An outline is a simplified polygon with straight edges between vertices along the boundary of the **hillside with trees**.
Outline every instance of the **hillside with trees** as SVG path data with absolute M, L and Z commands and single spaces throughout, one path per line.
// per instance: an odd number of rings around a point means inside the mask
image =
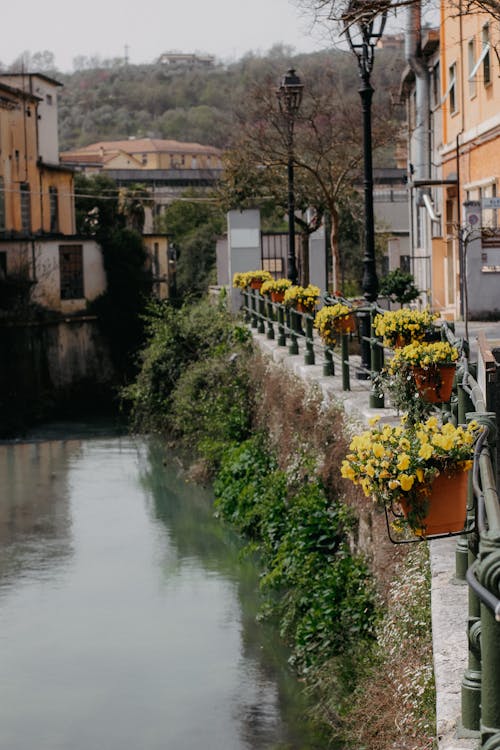
M 197 142 L 223 148 L 231 142 L 235 127 L 235 116 L 250 107 L 253 88 L 273 80 L 277 88 L 281 77 L 288 68 L 295 67 L 306 84 L 323 79 L 326 72 L 333 78 L 344 105 L 352 100 L 352 107 L 359 108 L 357 64 L 351 53 L 334 48 L 310 54 L 293 55 L 293 49 L 278 44 L 265 55 L 248 54 L 231 65 L 216 64 L 209 69 L 169 64 L 131 65 L 120 59 L 77 58 L 74 63 L 79 67 L 73 74 L 61 74 L 54 66 L 54 56 L 49 51 L 22 54 L 8 69 L 18 71 L 42 72 L 64 83 L 59 95 L 59 115 L 60 147 L 62 151 L 101 140 L 152 137 Z M 381 48 L 377 54 L 372 80 L 375 90 L 375 107 L 378 103 L 390 117 L 401 117 L 400 107 L 393 107 L 403 66 L 402 52 Z

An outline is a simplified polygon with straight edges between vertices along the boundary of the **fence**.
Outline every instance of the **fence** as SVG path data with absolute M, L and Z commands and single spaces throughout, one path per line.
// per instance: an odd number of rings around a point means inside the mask
M 456 372 L 453 394 L 450 401 L 440 406 L 442 420 L 464 425 L 474 419 L 484 428 L 476 445 L 472 471 L 470 475 L 466 524 L 457 544 L 456 555 L 456 576 L 469 584 L 468 639 L 468 662 L 461 686 L 462 699 L 461 732 L 463 736 L 478 736 L 480 750 L 500 750 L 500 514 L 499 491 L 500 447 L 497 442 L 497 415 L 500 408 L 500 385 L 497 375 L 499 366 L 488 347 L 484 336 L 480 335 L 477 362 L 470 362 L 468 341 L 456 338 L 452 325 L 440 325 L 440 336 L 457 347 L 461 353 Z M 350 354 L 351 333 L 339 334 L 340 348 L 323 346 L 314 330 L 314 315 L 295 311 L 265 298 L 258 291 L 248 289 L 243 292 L 243 311 L 252 327 L 272 340 L 276 338 L 278 346 L 288 346 L 288 354 L 297 355 L 302 351 L 305 365 L 322 364 L 324 377 L 334 376 L 337 364 L 341 369 L 341 386 L 344 391 L 351 390 L 351 376 L 368 381 L 370 406 L 383 409 L 386 405 L 377 385 L 377 378 L 384 366 L 385 353 L 381 339 L 373 333 L 373 317 L 384 310 L 376 305 L 365 305 L 354 309 L 354 314 L 362 320 L 370 317 L 369 336 L 357 336 L 361 350 L 369 351 L 369 367 L 363 364 L 361 356 Z

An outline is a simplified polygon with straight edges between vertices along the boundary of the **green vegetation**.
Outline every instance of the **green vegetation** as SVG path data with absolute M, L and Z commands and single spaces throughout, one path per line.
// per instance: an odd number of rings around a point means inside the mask
M 59 95 L 59 126 L 61 151 L 103 140 L 114 140 L 132 137 L 154 137 L 196 142 L 221 147 L 227 146 L 231 139 L 235 124 L 234 114 L 247 102 L 249 89 L 257 82 L 270 78 L 276 87 L 282 74 L 293 65 L 307 82 L 319 79 L 325 70 L 332 71 L 338 83 L 339 98 L 349 99 L 359 108 L 357 68 L 350 53 L 333 48 L 310 54 L 294 54 L 290 48 L 277 45 L 264 55 L 249 54 L 229 65 L 217 64 L 210 68 L 190 68 L 180 65 L 162 65 L 156 62 L 146 65 L 130 65 L 123 59 L 76 58 L 74 74 L 63 74 L 54 66 L 54 56 L 49 51 L 25 53 L 9 67 L 15 71 L 40 71 L 62 82 L 64 86 Z M 402 66 L 402 54 L 386 49 L 377 50 L 377 60 L 372 78 L 375 90 L 375 104 L 384 107 L 384 119 L 390 105 L 390 91 L 398 89 Z
M 348 449 L 343 414 L 336 406 L 326 406 L 319 391 L 270 364 L 251 348 L 248 331 L 230 316 L 223 304 L 204 300 L 177 310 L 169 305 L 154 303 L 147 312 L 148 342 L 141 355 L 141 374 L 123 395 L 132 402 L 134 427 L 158 431 L 176 439 L 177 446 L 188 448 L 192 479 L 213 480 L 217 514 L 247 540 L 247 554 L 254 555 L 261 570 L 262 617 L 275 621 L 290 649 L 290 660 L 312 698 L 314 723 L 326 727 L 333 747 L 340 740 L 345 750 L 387 750 L 393 748 L 429 750 L 433 729 L 433 689 L 430 633 L 429 569 L 423 546 L 411 551 L 389 545 L 383 519 L 373 514 L 355 488 L 341 479 L 339 466 Z M 363 545 L 358 523 L 360 516 L 370 528 L 373 557 L 368 558 L 359 552 Z
M 302 675 L 325 660 L 350 649 L 353 643 L 372 636 L 374 618 L 374 602 L 365 561 L 351 553 L 347 539 L 355 524 L 354 516 L 343 503 L 329 501 L 320 482 L 314 479 L 296 488 L 290 486 L 286 472 L 279 470 L 269 445 L 260 434 L 226 452 L 214 484 L 217 509 L 222 516 L 252 541 L 251 547 L 259 551 L 263 574 L 261 585 L 267 596 L 264 612 L 275 617 L 280 626 L 280 633 L 292 647 L 292 662 Z
M 209 284 L 215 284 L 216 239 L 225 232 L 226 217 L 217 201 L 210 202 L 210 196 L 204 196 L 204 201 L 196 201 L 196 194 L 192 191 L 187 191 L 181 199 L 174 201 L 166 207 L 161 217 L 159 227 L 160 231 L 168 232 L 171 243 L 175 246 L 177 255 L 176 278 L 176 298 L 185 299 L 191 296 L 198 297 L 207 291 Z
M 390 272 L 382 279 L 380 287 L 380 295 L 388 297 L 392 302 L 396 302 L 400 304 L 408 303 L 418 298 L 420 293 L 415 284 L 415 280 L 412 274 L 403 271 L 398 268 Z
M 75 177 L 76 192 L 79 196 L 76 201 L 76 213 L 77 231 L 84 236 L 95 238 L 102 248 L 107 282 L 107 290 L 89 306 L 89 311 L 98 315 L 100 327 L 107 340 L 114 365 L 122 383 L 134 374 L 134 357 L 144 340 L 144 329 L 142 317 L 151 291 L 151 276 L 145 269 L 147 257 L 140 232 L 135 229 L 127 228 L 134 223 L 126 209 L 136 212 L 135 204 L 125 203 L 125 208 L 120 206 L 118 190 L 114 181 L 107 177 L 100 175 L 89 177 L 80 174 Z
M 249 351 L 249 334 L 246 328 L 235 324 L 224 303 L 212 303 L 206 298 L 194 304 L 177 309 L 168 303 L 150 302 L 145 317 L 147 342 L 140 354 L 140 372 L 134 383 L 124 390 L 123 397 L 131 404 L 133 428 L 138 430 L 159 432 L 182 437 L 186 446 L 194 449 L 212 465 L 219 453 L 218 446 L 245 438 L 249 431 L 251 408 L 246 361 Z

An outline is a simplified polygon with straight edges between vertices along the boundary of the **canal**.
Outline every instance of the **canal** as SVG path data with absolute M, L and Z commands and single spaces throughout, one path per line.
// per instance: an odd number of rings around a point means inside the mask
M 0 747 L 11 750 L 279 750 L 310 750 L 324 746 L 308 730 L 301 687 L 287 667 L 287 656 L 272 627 L 258 622 L 257 572 L 251 562 L 240 555 L 240 542 L 214 518 L 210 491 L 185 481 L 176 458 L 156 442 L 102 433 L 89 437 L 66 431 L 63 440 L 60 427 L 26 442 L 0 444 Z

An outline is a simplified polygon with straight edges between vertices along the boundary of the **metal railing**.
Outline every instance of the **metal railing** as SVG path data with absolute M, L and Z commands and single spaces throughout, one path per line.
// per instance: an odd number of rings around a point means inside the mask
M 469 584 L 467 636 L 468 642 L 468 663 L 462 681 L 462 711 L 459 735 L 479 738 L 479 750 L 500 750 L 500 513 L 499 490 L 500 446 L 497 441 L 497 415 L 500 405 L 499 367 L 483 335 L 479 335 L 478 362 L 471 362 L 469 356 L 469 342 L 456 338 L 453 327 L 445 323 L 440 328 L 441 336 L 457 347 L 460 353 L 453 395 L 450 402 L 441 406 L 443 420 L 462 425 L 474 420 L 484 428 L 476 445 L 469 485 L 466 526 L 458 542 L 456 552 L 456 578 Z M 301 313 L 265 299 L 254 289 L 243 293 L 243 309 L 251 325 L 270 339 L 277 337 L 278 346 L 288 346 L 289 355 L 298 355 L 302 349 L 305 365 L 323 364 L 323 376 L 334 376 L 337 361 L 342 369 L 342 390 L 350 391 L 353 370 L 358 378 L 366 377 L 370 395 L 370 406 L 384 408 L 384 400 L 376 390 L 376 380 L 384 365 L 384 347 L 370 326 L 371 335 L 365 338 L 365 344 L 370 346 L 370 369 L 362 367 L 360 357 L 349 354 L 350 334 L 340 334 L 340 353 L 333 347 L 323 346 L 313 329 L 314 315 Z M 372 323 L 375 314 L 386 311 L 376 305 L 363 305 L 352 310 L 355 315 L 370 315 Z M 340 299 L 326 298 L 325 302 L 330 305 Z

